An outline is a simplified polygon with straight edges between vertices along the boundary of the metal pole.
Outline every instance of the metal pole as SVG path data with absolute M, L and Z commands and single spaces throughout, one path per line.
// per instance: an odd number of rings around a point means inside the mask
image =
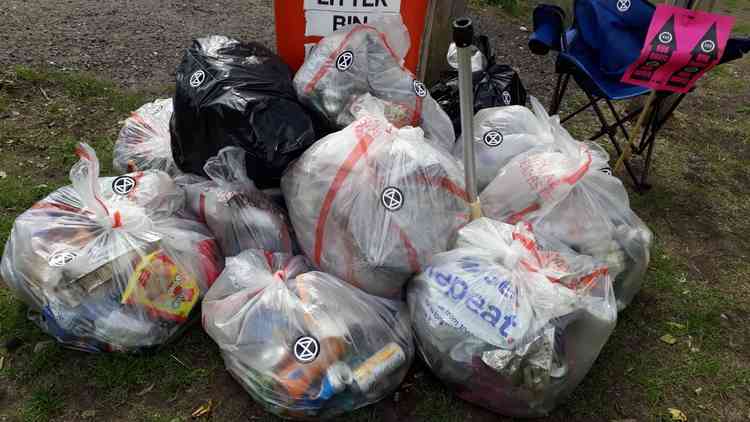
M 481 206 L 477 192 L 476 169 L 474 146 L 474 130 L 473 126 L 474 116 L 473 77 L 471 63 L 471 47 L 473 43 L 473 24 L 471 18 L 465 17 L 454 20 L 453 25 L 453 38 L 457 48 L 458 60 L 460 106 L 462 127 L 466 190 L 471 213 L 471 220 L 481 218 Z

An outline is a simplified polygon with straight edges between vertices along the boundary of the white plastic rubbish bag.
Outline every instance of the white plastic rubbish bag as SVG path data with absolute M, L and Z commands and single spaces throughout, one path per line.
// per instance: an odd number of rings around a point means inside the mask
M 628 194 L 620 180 L 612 176 L 608 165 L 609 155 L 598 145 L 578 142 L 555 120 L 551 120 L 554 142 L 548 145 L 530 150 L 516 157 L 501 170 L 499 174 L 481 194 L 482 207 L 486 216 L 513 224 L 521 219 L 531 222 L 536 232 L 558 239 L 577 252 L 595 257 L 607 263 L 614 282 L 615 295 L 620 309 L 627 306 L 640 289 L 649 262 L 652 237 L 650 230 L 630 208 Z
M 206 163 L 204 170 L 211 180 L 203 183 L 199 183 L 185 186 L 190 210 L 207 225 L 218 241 L 225 256 L 234 256 L 247 249 L 259 249 L 272 252 L 292 252 L 293 244 L 286 213 L 263 193 L 259 191 L 248 177 L 245 167 L 245 151 L 237 147 L 226 147 L 220 151 L 218 155 L 209 159 Z
M 400 295 L 402 286 L 413 274 L 418 272 L 432 254 L 446 250 L 450 238 L 458 227 L 467 221 L 468 211 L 463 183 L 463 167 L 450 154 L 425 142 L 422 129 L 409 127 L 398 130 L 380 115 L 363 113 L 362 117 L 346 128 L 319 141 L 289 168 L 282 180 L 282 190 L 287 201 L 291 221 L 301 247 L 316 266 L 372 294 L 392 298 Z
M 31 319 L 61 343 L 69 347 L 92 352 L 115 351 L 139 352 L 162 344 L 173 338 L 187 322 L 195 306 L 222 269 L 223 259 L 214 240 L 202 224 L 172 217 L 184 204 L 184 194 L 163 171 L 149 171 L 112 178 L 99 178 L 99 164 L 94 150 L 82 143 L 76 151 L 81 160 L 70 171 L 71 185 L 55 191 L 16 219 L 0 265 L 0 273 L 10 289 L 29 306 Z
M 417 342 L 425 360 L 434 373 L 463 399 L 507 416 L 522 417 L 543 417 L 568 396 L 586 375 L 614 328 L 617 316 L 616 304 L 606 266 L 590 257 L 579 255 L 552 240 L 548 242 L 535 236 L 525 222 L 514 226 L 483 218 L 470 223 L 459 231 L 456 249 L 435 256 L 430 265 L 409 285 L 407 298 Z
M 534 113 L 525 107 L 516 105 L 512 106 L 482 109 L 474 116 L 474 138 L 478 188 L 480 192 L 487 187 L 508 162 L 520 154 L 538 146 L 548 145 L 553 142 L 548 114 L 536 98 L 530 97 Z M 464 147 L 462 138 L 456 144 L 454 151 L 457 158 L 462 159 Z
M 146 104 L 131 114 L 120 131 L 113 153 L 113 163 L 115 171 L 121 174 L 149 170 L 162 170 L 175 177 L 182 173 L 174 162 L 171 149 L 170 122 L 173 111 L 173 103 L 171 98 L 158 100 Z
M 383 17 L 369 24 L 348 26 L 326 37 L 318 43 L 296 75 L 294 81 L 300 100 L 324 115 L 335 129 L 342 128 L 353 122 L 355 117 L 350 111 L 353 101 L 368 93 L 386 103 L 386 117 L 397 127 L 411 126 L 422 127 L 428 139 L 449 150 L 454 146 L 455 138 L 450 119 L 431 96 L 424 83 L 418 80 L 402 63 L 410 45 L 408 30 L 398 15 L 394 18 Z
M 325 417 L 346 412 L 378 401 L 394 392 L 405 377 L 414 355 L 409 319 L 405 303 L 368 295 L 325 273 L 309 272 L 306 258 L 249 250 L 227 260 L 227 267 L 207 295 L 203 307 L 203 324 L 207 332 L 219 345 L 228 370 L 252 396 L 268 410 L 287 418 L 308 418 Z

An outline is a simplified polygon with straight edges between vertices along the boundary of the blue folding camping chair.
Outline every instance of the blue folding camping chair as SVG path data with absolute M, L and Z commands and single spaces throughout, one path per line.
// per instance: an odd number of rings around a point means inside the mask
M 649 93 L 650 89 L 620 82 L 626 70 L 640 56 L 655 9 L 654 5 L 644 0 L 574 0 L 574 24 L 569 28 L 564 28 L 565 13 L 559 6 L 541 5 L 534 10 L 534 32 L 529 43 L 530 49 L 533 53 L 542 55 L 554 50 L 559 52 L 556 64 L 557 82 L 549 113 L 557 115 L 572 78 L 588 97 L 589 102 L 560 121 L 564 123 L 586 110 L 592 108 L 601 124 L 601 128 L 589 139 L 593 141 L 606 136 L 610 139 L 618 155 L 622 155 L 623 147 L 618 139 L 618 130 L 622 132 L 624 142 L 630 143 L 634 154 L 643 156 L 645 161 L 639 175 L 627 159 L 624 164 L 638 191 L 644 191 L 651 188 L 647 181 L 657 134 L 686 96 L 662 92 L 658 93 L 639 140 L 631 139 L 625 124 L 637 118 L 643 110 L 643 106 L 634 109 L 622 116 L 613 105 L 615 101 L 627 100 Z M 750 39 L 731 39 L 727 47 L 721 63 L 739 58 L 750 49 Z M 609 122 L 603 110 L 602 103 L 606 104 L 614 119 L 614 123 Z

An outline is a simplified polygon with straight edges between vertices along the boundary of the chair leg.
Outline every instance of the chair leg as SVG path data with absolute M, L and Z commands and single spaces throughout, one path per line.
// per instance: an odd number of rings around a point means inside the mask
M 602 130 L 605 131 L 608 137 L 612 143 L 619 157 L 623 152 L 623 151 L 616 138 L 611 130 L 606 130 L 610 126 L 603 111 L 596 101 L 592 94 L 586 92 L 586 94 L 593 103 L 593 107 L 596 114 L 602 125 Z M 641 190 L 640 181 L 633 170 L 629 162 L 625 161 L 625 167 L 635 186 L 636 190 Z M 630 138 L 626 138 L 626 142 L 630 142 Z
M 630 135 L 625 127 L 624 123 L 630 120 L 634 115 L 639 114 L 631 112 L 622 119 L 611 101 L 607 99 L 606 102 L 612 115 L 616 122 L 616 126 L 621 130 L 625 138 L 630 142 Z
M 651 189 L 651 185 L 648 183 L 648 179 L 657 134 L 662 125 L 660 123 L 664 123 L 665 121 L 660 121 L 658 117 L 661 110 L 662 101 L 656 101 L 653 107 L 653 112 L 649 121 L 643 137 L 640 141 L 639 148 L 642 150 L 647 148 L 644 167 L 641 177 L 640 185 L 644 191 Z M 663 96 L 660 100 L 664 100 Z
M 558 114 L 561 104 L 562 99 L 566 91 L 569 82 L 570 76 L 569 74 L 559 74 L 558 77 L 555 90 L 550 108 L 549 114 L 554 115 Z

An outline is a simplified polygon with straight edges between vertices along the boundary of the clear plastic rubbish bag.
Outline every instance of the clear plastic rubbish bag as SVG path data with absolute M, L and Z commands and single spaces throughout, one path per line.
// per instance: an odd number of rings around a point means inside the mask
M 356 118 L 351 111 L 351 104 L 361 96 L 368 93 L 386 103 L 386 117 L 397 127 L 411 126 L 422 127 L 428 139 L 449 150 L 454 146 L 455 138 L 450 119 L 431 96 L 426 86 L 404 67 L 403 61 L 410 46 L 408 30 L 399 16 L 395 17 L 383 17 L 369 24 L 348 26 L 326 37 L 318 43 L 296 75 L 294 81 L 299 99 L 325 116 L 333 127 L 340 129 L 353 122 Z
M 130 115 L 120 132 L 113 153 L 113 168 L 120 174 L 149 170 L 159 170 L 164 171 L 173 176 L 177 176 L 182 173 L 176 165 L 172 155 L 170 130 L 169 126 L 173 110 L 173 104 L 172 99 L 161 99 L 144 105 Z
M 286 214 L 263 193 L 256 188 L 253 182 L 247 176 L 245 165 L 245 151 L 237 147 L 226 147 L 220 151 L 218 155 L 207 160 L 204 170 L 211 180 L 206 182 L 185 186 L 189 208 L 198 219 L 206 224 L 218 241 L 225 256 L 234 256 L 247 249 L 259 249 L 267 251 L 292 253 L 293 243 Z
M 282 180 L 282 190 L 287 201 L 291 221 L 301 247 L 316 266 L 372 294 L 391 298 L 400 296 L 402 287 L 411 276 L 419 271 L 432 254 L 446 250 L 451 236 L 469 218 L 463 179 L 463 166 L 448 153 L 425 142 L 422 129 L 409 127 L 398 130 L 379 114 L 362 111 L 362 117 L 346 128 L 319 141 L 290 168 Z M 379 105 L 371 102 L 367 107 Z
M 459 230 L 456 249 L 435 256 L 429 266 L 409 284 L 407 297 L 417 343 L 426 362 L 433 372 L 462 398 L 504 415 L 518 417 L 540 417 L 549 413 L 570 394 L 586 375 L 615 327 L 617 311 L 611 283 L 606 266 L 590 257 L 577 254 L 556 241 L 537 238 L 526 222 L 513 226 L 482 217 Z
M 607 152 L 597 144 L 576 142 L 556 119 L 550 119 L 554 142 L 548 145 L 532 149 L 516 157 L 502 169 L 498 175 L 481 194 L 482 208 L 486 216 L 513 224 L 523 219 L 532 223 L 535 232 L 555 238 L 579 253 L 589 255 L 607 263 L 614 282 L 614 289 L 619 308 L 623 309 L 629 304 L 640 289 L 649 264 L 652 232 L 631 209 L 627 192 L 620 180 L 612 176 Z
M 308 261 L 303 257 L 249 250 L 227 260 L 227 267 L 207 295 L 203 305 L 203 324 L 206 331 L 219 345 L 228 370 L 251 395 L 268 410 L 286 418 L 309 419 L 340 414 L 378 401 L 394 392 L 405 377 L 414 355 L 408 312 L 404 302 L 387 300 L 366 294 L 325 273 L 308 271 Z
M 536 98 L 531 97 L 531 102 L 534 112 L 523 106 L 511 106 L 481 109 L 474 117 L 474 140 L 477 181 L 479 192 L 486 188 L 509 161 L 524 152 L 536 147 L 553 143 L 548 114 Z M 462 159 L 464 148 L 463 139 L 456 143 L 454 154 L 458 159 Z
M 111 178 L 99 178 L 99 163 L 93 149 L 82 143 L 76 151 L 80 161 L 72 167 L 70 174 L 72 184 L 55 191 L 16 219 L 0 265 L 0 274 L 14 294 L 29 305 L 30 318 L 45 331 L 67 347 L 94 352 L 116 351 L 139 352 L 161 345 L 180 333 L 200 298 L 217 277 L 223 266 L 223 259 L 215 242 L 204 226 L 196 222 L 174 218 L 173 214 L 184 207 L 184 194 L 166 173 L 154 170 Z

